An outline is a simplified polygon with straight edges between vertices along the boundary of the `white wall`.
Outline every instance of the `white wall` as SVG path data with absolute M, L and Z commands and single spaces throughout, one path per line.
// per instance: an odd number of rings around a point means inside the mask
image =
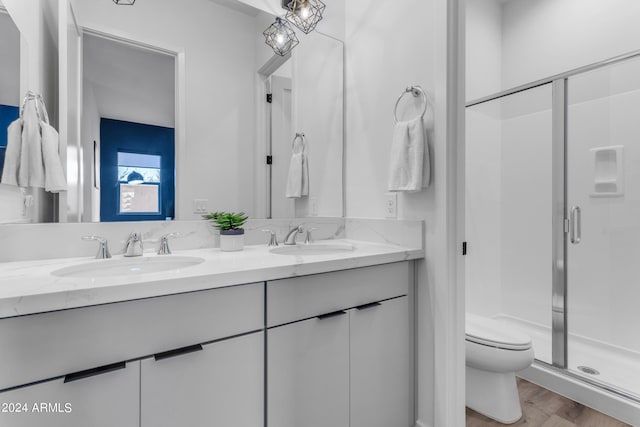
M 440 0 L 406 0 L 391 2 L 372 0 L 347 0 L 346 5 L 347 134 L 346 157 L 346 213 L 348 217 L 384 217 L 389 150 L 393 131 L 393 109 L 397 98 L 409 84 L 419 84 L 428 92 L 430 101 L 427 123 L 429 133 L 432 169 L 432 185 L 418 194 L 402 194 L 398 196 L 398 214 L 400 218 L 426 220 L 426 259 L 417 266 L 417 290 L 418 384 L 417 417 L 419 426 L 463 425 L 464 399 L 457 393 L 463 392 L 464 358 L 462 330 L 454 320 L 458 310 L 464 307 L 456 307 L 457 290 L 452 279 L 452 248 L 456 246 L 449 233 L 456 220 L 456 211 L 448 211 L 454 203 L 455 196 L 448 186 L 455 185 L 455 174 L 448 168 L 456 146 L 455 127 L 449 128 L 448 94 L 455 97 L 455 91 L 463 82 L 458 82 L 454 64 L 461 58 L 447 56 L 447 47 L 456 45 L 455 33 L 459 22 L 455 22 L 457 2 Z
M 83 96 L 82 105 L 82 113 L 81 138 L 84 148 L 84 155 L 85 173 L 83 178 L 84 182 L 84 190 L 83 222 L 100 222 L 100 178 L 99 174 L 100 154 L 100 120 L 101 116 L 98 107 L 92 85 L 87 83 L 83 85 L 82 92 Z M 97 165 L 94 165 L 94 140 L 96 145 L 95 150 L 96 161 Z
M 486 95 L 498 92 L 502 89 L 502 0 L 466 0 L 466 86 L 466 100 L 474 100 Z
M 508 88 L 566 71 L 618 55 L 640 49 L 640 27 L 636 24 L 640 19 L 640 3 L 634 0 L 512 0 L 505 4 L 503 14 L 503 87 Z
M 164 0 L 152 2 L 137 2 L 135 7 L 124 7 L 100 0 L 87 0 L 76 3 L 79 25 L 184 54 L 184 79 L 186 103 L 186 139 L 178 152 L 176 205 L 182 209 L 178 214 L 181 219 L 200 218 L 191 212 L 193 198 L 208 199 L 210 210 L 243 210 L 251 214 L 254 199 L 253 188 L 255 164 L 252 154 L 255 137 L 255 68 L 254 17 L 207 0 L 193 0 L 187 3 Z
M 0 52 L 2 52 L 2 61 L 0 61 L 0 104 L 14 106 L 19 106 L 20 102 L 19 86 L 20 80 L 20 33 L 9 15 L 4 13 L 0 13 Z
M 172 128 L 175 127 L 175 57 L 170 55 L 145 49 L 88 34 L 83 37 L 83 77 L 92 87 L 99 112 L 101 117 L 112 119 Z

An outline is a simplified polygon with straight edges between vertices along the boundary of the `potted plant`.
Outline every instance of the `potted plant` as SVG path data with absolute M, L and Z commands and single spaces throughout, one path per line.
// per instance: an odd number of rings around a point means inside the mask
M 203 218 L 212 222 L 214 227 L 220 231 L 220 249 L 223 251 L 239 251 L 243 249 L 244 243 L 244 230 L 242 227 L 248 218 L 248 216 L 243 212 L 236 213 L 232 212 L 213 212 L 202 216 Z

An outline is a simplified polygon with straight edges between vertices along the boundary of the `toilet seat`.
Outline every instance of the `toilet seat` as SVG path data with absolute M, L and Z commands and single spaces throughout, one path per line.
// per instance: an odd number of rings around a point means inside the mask
M 478 344 L 506 350 L 521 351 L 527 350 L 532 347 L 531 338 L 524 333 L 516 329 L 503 324 L 495 320 L 467 313 L 465 326 L 466 340 Z

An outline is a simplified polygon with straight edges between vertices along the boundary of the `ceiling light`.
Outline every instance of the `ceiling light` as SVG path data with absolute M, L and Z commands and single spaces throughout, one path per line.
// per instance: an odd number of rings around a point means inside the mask
M 136 0 L 112 0 L 118 5 L 132 5 L 134 4 Z
M 265 43 L 272 47 L 277 55 L 284 56 L 292 50 L 299 42 L 298 38 L 288 22 L 277 17 L 274 23 L 267 28 L 263 33 L 265 37 Z
M 321 0 L 283 0 L 283 7 L 288 11 L 284 17 L 306 34 L 310 33 L 316 26 L 323 17 L 322 15 L 326 7 L 326 6 Z

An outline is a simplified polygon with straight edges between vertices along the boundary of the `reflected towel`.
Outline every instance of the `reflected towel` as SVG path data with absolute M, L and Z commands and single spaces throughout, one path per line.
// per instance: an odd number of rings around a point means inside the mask
M 394 130 L 393 138 L 390 155 L 390 162 L 388 178 L 388 191 L 395 192 L 414 192 L 421 191 L 423 184 L 423 172 L 427 172 L 424 175 L 425 184 L 429 185 L 429 161 L 428 150 L 426 146 L 426 136 L 422 117 L 419 117 L 414 120 L 396 123 Z
M 28 101 L 23 114 L 22 139 L 18 176 L 18 185 L 21 187 L 32 187 L 45 188 L 45 178 L 40 127 L 40 123 L 36 109 L 35 101 Z
M 305 151 L 306 144 L 298 140 L 294 145 L 290 162 L 287 180 L 286 193 L 286 198 L 298 198 L 308 196 L 309 192 L 309 177 L 308 160 Z
M 7 133 L 7 145 L 5 154 L 4 167 L 2 173 L 1 183 L 16 186 L 18 185 L 18 173 L 20 165 L 20 159 L 22 140 L 22 119 L 17 119 L 8 126 Z
M 7 130 L 8 142 L 5 157 L 5 163 L 1 179 L 1 183 L 23 187 L 43 188 L 47 191 L 55 193 L 66 190 L 66 180 L 59 154 L 59 137 L 57 132 L 48 122 L 48 117 L 44 104 L 39 100 L 30 99 L 26 102 L 21 118 L 11 123 Z M 40 102 L 40 106 L 36 103 Z
M 45 175 L 45 191 L 56 193 L 66 190 L 66 180 L 59 155 L 59 136 L 57 132 L 52 126 L 45 122 L 41 121 L 40 124 L 42 140 L 42 151 Z

